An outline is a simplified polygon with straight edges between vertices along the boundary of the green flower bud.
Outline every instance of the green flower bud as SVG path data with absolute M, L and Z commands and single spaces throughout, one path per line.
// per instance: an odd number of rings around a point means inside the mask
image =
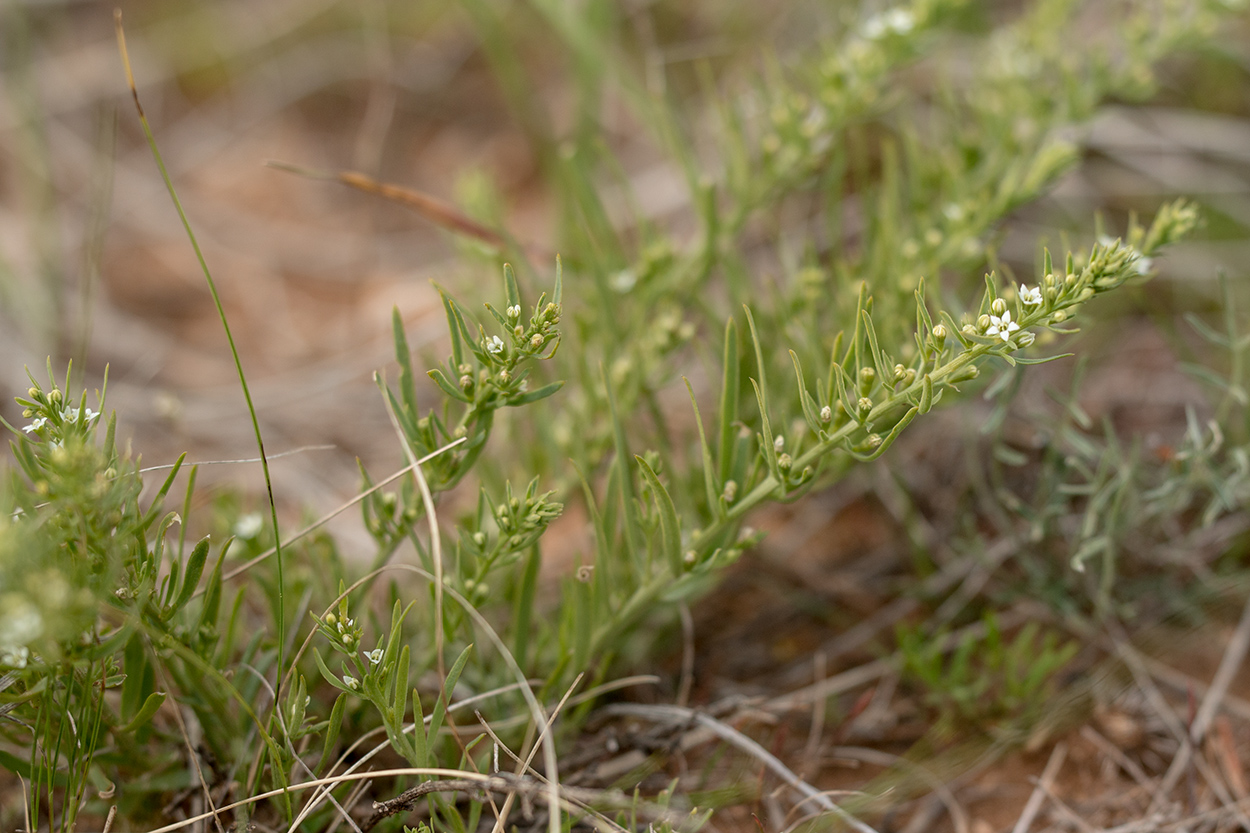
M 863 367 L 859 373 L 859 384 L 861 393 L 865 395 L 871 390 L 875 380 L 876 373 L 872 367 Z
M 999 316 L 1003 315 L 1008 309 L 1006 301 L 1001 298 L 995 298 L 992 302 L 990 307 L 993 314 Z

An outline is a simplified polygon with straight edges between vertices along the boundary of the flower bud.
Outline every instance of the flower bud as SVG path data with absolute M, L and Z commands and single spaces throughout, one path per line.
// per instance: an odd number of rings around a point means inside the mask
M 779 435 L 773 438 L 773 448 L 776 453 L 780 453 L 784 450 L 785 444 L 784 436 Z
M 863 367 L 859 373 L 860 392 L 866 395 L 872 388 L 875 378 L 875 370 L 871 367 Z
M 543 335 L 536 333 L 530 338 L 530 344 L 531 348 L 536 350 L 542 347 L 545 340 Z
M 479 547 L 485 545 L 487 538 L 484 532 L 478 531 L 472 535 L 475 544 Z
M 995 298 L 992 302 L 990 307 L 993 314 L 999 316 L 1003 315 L 1008 309 L 1006 301 L 1001 298 Z
M 1064 310 L 1057 310 L 1051 315 L 1051 323 L 1063 323 L 1069 315 Z
M 1035 340 L 1035 335 L 1031 332 L 1022 332 L 1017 338 L 1017 342 L 1020 347 L 1027 347 L 1032 345 Z
M 777 463 L 780 471 L 785 472 L 789 471 L 792 467 L 793 463 L 791 456 L 787 453 L 783 453 L 779 455 Z
M 932 328 L 932 335 L 938 349 L 941 349 L 944 345 L 947 335 L 947 330 L 945 326 L 939 323 Z
M 873 403 L 871 399 L 867 397 L 861 397 L 857 403 L 857 409 L 861 415 L 865 415 L 873 408 Z
M 738 489 L 738 483 L 734 480 L 731 479 L 726 481 L 722 493 L 722 497 L 727 504 L 732 504 L 736 498 L 736 494 Z
M 831 406 L 825 405 L 821 410 L 819 416 L 822 423 L 828 424 L 832 419 L 833 414 Z
M 989 328 L 991 322 L 989 316 L 984 314 L 978 316 L 976 324 L 976 330 L 983 332 Z

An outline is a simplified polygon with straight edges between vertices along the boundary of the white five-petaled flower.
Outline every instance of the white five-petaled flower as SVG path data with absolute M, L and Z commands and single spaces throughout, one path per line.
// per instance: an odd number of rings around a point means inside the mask
M 383 655 L 383 650 L 379 647 L 372 651 L 366 653 L 366 656 L 373 665 L 377 665 L 381 662 Z
M 1026 285 L 1020 285 L 1020 296 L 1022 303 L 1028 306 L 1040 305 L 1044 302 L 1041 292 L 1040 287 L 1035 287 L 1031 288 Z
M 27 433 L 32 433 L 41 430 L 46 423 L 46 418 L 40 417 L 33 420 L 32 423 L 24 427 L 23 431 Z
M 486 347 L 487 351 L 493 354 L 499 354 L 504 348 L 504 342 L 497 336 L 491 336 L 486 343 Z
M 994 315 L 990 315 L 990 324 L 985 333 L 990 336 L 1000 336 L 1004 342 L 1009 341 L 1010 333 L 1019 329 L 1019 325 L 1012 321 L 1010 311 L 1006 311 L 1000 316 Z

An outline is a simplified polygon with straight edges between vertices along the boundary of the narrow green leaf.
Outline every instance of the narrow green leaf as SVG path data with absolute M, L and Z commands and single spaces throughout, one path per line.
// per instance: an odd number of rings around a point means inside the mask
M 761 451 L 764 455 L 769 467 L 770 474 L 780 481 L 780 474 L 777 462 L 777 453 L 774 443 L 774 439 L 768 414 L 766 396 L 759 383 L 751 379 L 761 417 L 761 432 L 762 436 Z
M 461 675 L 467 663 L 474 645 L 470 644 L 459 655 L 449 670 L 441 691 L 441 696 L 437 699 L 431 714 L 429 729 L 429 738 L 436 739 L 441 728 L 449 702 Z
M 892 368 L 888 367 L 887 361 L 879 346 L 878 339 L 872 319 L 868 312 L 864 310 L 861 314 L 863 318 L 865 332 L 871 356 L 878 378 L 883 385 L 892 377 Z
M 756 359 L 758 380 L 760 387 L 767 388 L 766 381 L 766 366 L 762 346 L 750 308 L 744 305 L 754 351 Z
M 344 716 L 346 701 L 346 695 L 341 693 L 336 699 L 331 711 L 326 728 L 322 754 L 316 767 L 313 772 L 317 774 L 323 773 L 327 765 L 333 757 Z
M 149 695 L 133 719 L 124 726 L 114 731 L 120 734 L 130 734 L 146 724 L 155 714 L 167 699 L 167 692 L 156 691 Z
M 471 404 L 472 400 L 468 397 L 447 379 L 440 367 L 427 371 L 427 374 L 446 395 L 458 401 Z
M 1065 353 L 1053 356 L 1040 358 L 1015 357 L 1015 362 L 1021 365 L 1038 365 L 1065 358 L 1072 357 L 1075 353 Z
M 680 526 L 675 506 L 669 493 L 651 467 L 642 456 L 634 456 L 641 468 L 643 476 L 652 490 L 659 514 L 662 554 L 666 557 L 675 576 L 680 575 L 683 571 L 680 535 Z
M 558 306 L 562 303 L 562 262 L 561 257 L 558 253 L 556 256 L 556 279 L 553 291 L 552 302 Z
M 830 352 L 829 368 L 825 382 L 825 391 L 832 399 L 839 388 L 835 379 L 835 375 L 840 373 L 842 369 L 838 355 L 842 350 L 842 346 L 844 339 L 844 331 L 839 331 L 836 336 Z M 832 406 L 836 405 L 836 400 L 823 403 Z
M 537 580 L 542 559 L 538 543 L 536 542 L 530 546 L 524 565 L 521 582 L 519 586 L 515 603 L 514 638 L 513 654 L 519 667 L 523 669 L 527 668 L 528 650 L 531 634 L 531 617 L 535 601 Z
M 223 578 L 223 566 L 226 552 L 235 538 L 231 537 L 225 543 L 208 581 L 206 587 L 198 624 L 199 630 L 210 629 L 215 632 L 219 611 Z
M 521 296 L 513 269 L 510 264 L 506 263 L 503 266 L 506 296 L 508 306 L 520 306 L 521 302 Z
M 340 677 L 329 670 L 316 647 L 313 647 L 314 658 L 319 670 L 327 682 L 337 689 L 347 694 L 354 694 L 358 693 L 351 689 L 342 681 Z
M 723 353 L 723 373 L 721 390 L 718 439 L 718 475 L 722 483 L 729 479 L 734 468 L 734 454 L 738 415 L 737 411 L 740 395 L 740 378 L 738 342 L 735 322 L 731 316 L 726 323 Z
M 409 692 L 408 683 L 410 672 L 410 649 L 408 645 L 404 645 L 400 651 L 391 684 L 393 685 L 392 708 L 395 719 L 398 723 L 402 724 L 407 711 L 407 700 Z M 417 767 L 424 764 L 416 763 Z
M 865 462 L 874 460 L 884 454 L 910 422 L 914 419 L 919 410 L 918 406 L 913 406 L 894 426 L 890 432 L 883 440 L 881 445 L 868 454 L 861 454 L 853 451 L 849 452 L 857 459 Z
M 718 512 L 720 503 L 717 498 L 719 490 L 715 482 L 716 470 L 704 430 L 696 398 L 689 380 L 683 376 L 695 415 L 701 453 L 705 488 L 709 511 Z
M 444 307 L 451 343 L 452 368 L 455 372 L 464 363 L 460 324 L 464 322 L 459 320 L 458 315 L 451 298 L 442 287 L 436 286 Z
M 815 403 L 806 386 L 799 358 L 793 349 L 789 351 L 795 371 L 799 390 L 801 407 L 809 426 L 814 433 L 819 433 L 822 427 L 816 410 Z
M 641 557 L 643 548 L 642 531 L 635 500 L 633 478 L 626 462 L 631 456 L 629 450 L 623 424 L 620 418 L 614 393 L 607 377 L 606 369 L 600 364 L 600 373 L 605 389 L 612 421 L 616 461 L 616 473 L 624 519 L 624 531 L 629 550 L 636 558 Z
M 189 601 L 196 590 L 204 568 L 209 549 L 210 537 L 206 536 L 195 545 L 188 561 L 182 579 L 181 587 L 173 605 L 174 612 L 181 609 Z
M 535 390 L 522 393 L 512 397 L 507 400 L 507 405 L 513 407 L 517 407 L 531 404 L 551 396 L 560 390 L 565 384 L 565 380 L 560 380 L 549 384 Z
M 415 388 L 415 378 L 411 360 L 411 355 L 402 320 L 398 307 L 393 307 L 392 320 L 393 337 L 396 359 L 400 369 L 399 380 L 400 397 L 405 407 L 396 411 L 406 411 L 415 420 L 419 414 Z
M 933 404 L 934 400 L 933 396 L 934 392 L 934 388 L 931 376 L 929 374 L 925 374 L 922 381 L 922 390 L 920 402 L 918 408 L 920 414 L 925 414 L 929 412 Z

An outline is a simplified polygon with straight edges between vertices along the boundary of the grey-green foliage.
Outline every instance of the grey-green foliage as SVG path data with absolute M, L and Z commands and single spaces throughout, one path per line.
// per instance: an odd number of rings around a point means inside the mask
M 981 632 L 967 634 L 949 651 L 949 632 L 929 633 L 922 628 L 899 628 L 898 637 L 904 680 L 921 685 L 925 704 L 936 711 L 945 729 L 953 729 L 958 721 L 983 729 L 1011 729 L 1027 731 L 1040 716 L 1047 697 L 1053 694 L 1053 676 L 1077 654 L 1077 642 L 1062 642 L 1055 632 L 1042 630 L 1036 621 L 1028 623 L 1010 640 L 1004 638 L 996 616 L 988 614 L 983 618 Z
M 505 267 L 501 305 L 481 317 L 444 291 L 451 351 L 419 404 L 416 370 L 398 316 L 392 329 L 400 372 L 395 388 L 379 379 L 406 460 L 418 462 L 445 535 L 428 538 L 422 484 L 408 474 L 394 493 L 372 489 L 361 504 L 380 567 L 410 543 L 432 590 L 394 584 L 390 619 L 372 621 L 363 589 L 306 603 L 315 616 L 313 651 L 289 668 L 275 668 L 285 588 L 266 563 L 228 600 L 220 550 L 184 542 L 180 519 L 160 509 L 176 470 L 143 509 L 140 474 L 108 435 L 96 440 L 95 414 L 52 382 L 22 400 L 32 424 L 14 429 L 17 461 L 0 506 L 0 664 L 12 669 L 0 682 L 4 764 L 32 778 L 49 805 L 60 794 L 73 809 L 92 765 L 130 775 L 131 796 L 189 784 L 175 733 L 153 726 L 166 686 L 195 714 L 213 756 L 252 791 L 327 771 L 349 726 L 380 725 L 391 747 L 409 764 L 485 762 L 487 743 L 453 747 L 437 733 L 457 681 L 479 692 L 539 674 L 552 701 L 583 671 L 600 679 L 636 641 L 638 626 L 703 591 L 755 538 L 743 524 L 759 505 L 793 499 L 886 452 L 901 432 L 991 365 L 1035 364 L 1092 300 L 1147 275 L 1152 257 L 1195 226 L 1194 206 L 1169 202 L 1150 223 L 1052 262 L 1047 253 L 1030 279 L 995 268 L 994 237 L 1011 210 L 1041 195 L 1079 156 L 1068 129 L 1107 97 L 1147 94 L 1151 62 L 1212 30 L 1222 3 L 1125 1 L 1112 42 L 1080 49 L 1081 3 L 1039 0 L 1012 23 L 983 33 L 985 9 L 967 0 L 924 0 L 840 21 L 804 54 L 771 66 L 749 90 L 718 90 L 708 72 L 705 98 L 673 102 L 650 95 L 615 48 L 618 21 L 606 4 L 533 2 L 578 71 L 579 119 L 567 141 L 544 135 L 540 118 L 528 121 L 564 215 L 553 295 L 526 306 L 528 282 Z M 686 179 L 695 233 L 680 237 L 638 217 L 630 234 L 613 224 L 598 187 L 618 163 L 597 136 L 595 103 L 607 92 L 620 96 Z M 1197 426 L 1176 478 L 1164 480 L 1148 499 L 1177 506 L 1209 494 L 1211 516 L 1237 503 L 1246 483 L 1245 452 L 1226 454 Z M 540 610 L 539 574 L 548 526 L 573 502 L 583 503 L 592 533 L 552 612 Z M 1000 672 L 1009 702 L 1030 704 L 1066 652 L 1056 647 L 1041 666 L 1015 667 L 1032 639 L 1003 647 L 1003 662 L 987 670 L 954 665 L 959 691 Z M 465 3 L 496 66 L 519 68 L 492 4 Z M 1085 558 L 1119 503 L 1098 498 L 1072 555 Z M 1213 335 L 1233 352 L 1230 398 L 1244 401 L 1244 335 Z M 952 682 L 922 645 L 913 645 L 917 668 L 941 686 Z M 1090 495 L 1112 494 L 1116 482 L 1089 460 Z M 451 489 L 478 480 L 468 509 L 444 499 Z M 465 824 L 450 800 L 432 811 L 456 829 Z M 534 107 L 513 77 L 506 80 L 518 110 Z M 93 730 L 70 738 L 62 713 Z M 457 657 L 436 687 L 421 680 Z M 256 625 L 257 608 L 276 616 L 271 630 Z M 285 794 L 276 805 L 290 819 L 295 799 Z M 272 699 L 266 674 L 286 679 Z M 110 756 L 93 756 L 107 736 Z M 73 826 L 71 808 L 56 823 Z

